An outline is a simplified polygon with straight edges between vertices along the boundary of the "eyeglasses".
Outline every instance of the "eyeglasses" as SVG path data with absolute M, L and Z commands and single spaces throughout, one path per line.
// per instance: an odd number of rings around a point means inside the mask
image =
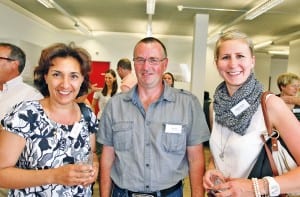
M 160 63 L 161 62 L 165 60 L 167 58 L 158 59 L 160 58 L 153 58 L 153 57 L 145 59 L 146 58 L 137 57 L 135 58 L 133 58 L 133 60 L 136 65 L 140 65 L 145 64 L 146 60 L 150 65 L 159 65 Z
M 16 61 L 16 60 L 11 58 L 3 57 L 0 56 L 0 61 L 2 59 L 3 60 L 12 61 Z

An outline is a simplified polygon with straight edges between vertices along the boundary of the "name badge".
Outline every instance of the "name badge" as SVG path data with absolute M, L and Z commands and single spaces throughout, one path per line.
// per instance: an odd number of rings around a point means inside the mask
M 165 129 L 165 133 L 179 133 L 177 134 L 182 133 L 182 125 L 172 124 L 166 124 Z
M 232 112 L 235 116 L 237 116 L 251 106 L 250 105 L 244 98 L 243 100 L 229 110 Z
M 82 128 L 82 125 L 80 123 L 76 122 L 73 126 L 72 131 L 71 129 L 70 137 L 73 137 L 71 138 L 76 139 L 78 136 Z
M 293 111 L 293 113 L 300 113 L 300 108 L 294 108 Z

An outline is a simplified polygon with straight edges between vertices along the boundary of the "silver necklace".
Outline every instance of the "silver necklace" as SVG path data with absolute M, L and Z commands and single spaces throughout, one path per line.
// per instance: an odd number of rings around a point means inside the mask
M 224 158 L 224 153 L 227 146 L 229 140 L 232 134 L 232 132 L 229 134 L 225 142 L 224 141 L 224 146 L 223 143 L 223 127 L 221 127 L 221 145 L 220 149 L 219 158 L 223 160 Z

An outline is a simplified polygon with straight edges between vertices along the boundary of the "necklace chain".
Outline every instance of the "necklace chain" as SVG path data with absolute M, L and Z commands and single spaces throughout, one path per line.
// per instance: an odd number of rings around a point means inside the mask
M 223 144 L 223 125 L 221 128 L 221 142 L 220 153 L 219 155 L 220 159 L 224 160 L 224 153 L 227 146 L 229 140 L 233 132 L 230 132 L 230 133 L 227 138 L 225 142 L 224 143 L 224 147 Z

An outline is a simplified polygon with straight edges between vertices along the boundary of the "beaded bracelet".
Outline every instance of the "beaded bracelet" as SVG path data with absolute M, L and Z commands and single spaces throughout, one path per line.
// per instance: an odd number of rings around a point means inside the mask
M 265 192 L 265 195 L 262 196 L 267 197 L 269 197 L 269 184 L 266 178 L 261 179 L 263 180 L 263 184 Z
M 261 197 L 260 191 L 259 187 L 258 180 L 257 178 L 253 178 L 251 179 L 252 181 L 255 195 L 255 197 Z

